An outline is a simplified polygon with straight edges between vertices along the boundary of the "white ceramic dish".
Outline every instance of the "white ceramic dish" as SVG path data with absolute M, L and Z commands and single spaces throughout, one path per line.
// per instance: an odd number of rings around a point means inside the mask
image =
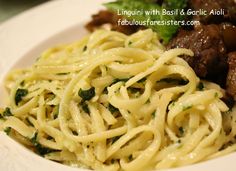
M 1 68 L 0 77 L 0 106 L 2 107 L 6 104 L 4 96 L 6 95 L 2 86 L 3 79 L 7 72 L 13 67 L 24 67 L 30 65 L 44 49 L 56 45 L 72 41 L 80 38 L 87 33 L 83 27 L 85 22 L 89 20 L 90 16 L 97 11 L 102 8 L 101 3 L 108 0 L 62 0 L 57 0 L 42 5 L 32 9 L 0 25 L 0 70 Z M 85 171 L 82 169 L 74 168 L 62 165 L 42 158 L 33 153 L 19 144 L 12 140 L 2 132 L 0 134 L 0 170 L 5 171 L 29 171 L 33 170 L 36 171 L 46 170 L 69 171 Z M 236 166 L 234 163 L 236 159 L 236 152 L 227 156 L 193 165 L 170 170 L 175 171 L 222 171 L 223 169 L 229 171 L 236 171 Z

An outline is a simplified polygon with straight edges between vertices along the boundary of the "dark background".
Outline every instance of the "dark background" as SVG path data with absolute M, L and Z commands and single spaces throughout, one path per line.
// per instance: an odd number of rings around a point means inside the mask
M 50 0 L 0 0 L 0 23 L 22 12 L 37 5 L 44 3 Z

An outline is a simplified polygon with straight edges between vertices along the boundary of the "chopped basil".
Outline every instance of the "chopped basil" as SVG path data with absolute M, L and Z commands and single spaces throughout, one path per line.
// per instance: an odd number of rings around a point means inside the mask
M 177 139 L 179 140 L 176 142 L 180 144 L 181 143 L 181 139 Z
M 67 75 L 71 73 L 69 72 L 65 73 L 58 73 L 55 75 Z
M 143 78 L 142 79 L 138 81 L 138 83 L 142 83 L 145 82 L 147 78 L 145 77 Z
M 59 105 L 56 105 L 54 109 L 53 116 L 54 119 L 57 119 L 59 112 Z
M 78 134 L 77 131 L 72 131 L 72 134 L 76 136 L 80 135 Z
M 25 85 L 25 81 L 23 81 L 25 80 L 21 81 L 20 86 L 24 86 Z
M 35 133 L 31 139 L 30 139 L 32 144 L 35 145 L 37 145 L 37 140 L 38 132 L 35 132 Z
M 129 155 L 128 159 L 130 162 L 133 158 L 132 153 L 131 155 Z
M 90 114 L 90 109 L 89 111 L 88 104 L 84 101 L 83 100 L 80 104 L 82 108 L 85 113 Z
M 11 128 L 10 127 L 6 127 L 4 130 L 4 131 L 8 136 L 10 134 L 11 130 Z
M 197 87 L 198 90 L 202 91 L 204 88 L 204 84 L 201 82 L 200 81 Z
M 190 105 L 186 105 L 188 106 L 183 106 L 183 111 L 185 111 L 192 108 L 194 106 Z
M 152 21 L 158 21 L 161 23 L 167 22 L 171 20 L 175 21 L 174 22 L 178 21 L 182 21 L 187 16 L 179 13 L 178 14 L 170 15 L 166 15 L 163 13 L 163 9 L 170 11 L 173 10 L 177 10 L 181 11 L 183 9 L 187 6 L 187 0 L 162 0 L 161 2 L 163 1 L 162 5 L 159 5 L 156 0 L 118 0 L 110 2 L 104 4 L 108 10 L 115 12 L 119 11 L 117 10 L 124 11 L 134 11 L 141 8 L 144 14 L 142 15 L 133 15 L 129 16 L 128 13 L 122 16 L 123 17 L 129 20 L 137 22 L 144 23 L 140 25 L 143 25 L 145 27 L 151 28 L 153 31 L 157 32 L 160 37 L 164 42 L 165 44 L 169 42 L 169 41 L 175 34 L 180 26 L 180 22 L 179 24 L 173 24 L 169 25 L 163 24 L 151 24 L 146 22 L 147 20 Z M 161 15 L 145 15 L 146 11 L 147 12 L 151 10 L 155 10 Z
M 114 164 L 115 162 L 115 160 L 113 159 L 111 159 L 111 164 Z
M 84 101 L 92 99 L 95 95 L 95 88 L 93 87 L 89 88 L 91 89 L 84 90 L 80 89 L 78 93 L 78 94 Z
M 21 102 L 23 97 L 24 97 L 28 94 L 28 90 L 26 89 L 17 89 L 15 96 L 15 101 L 16 105 L 20 104 L 18 103 Z
M 151 103 L 150 98 L 144 103 L 147 104 Z
M 85 45 L 83 48 L 83 52 L 87 50 L 87 46 Z
M 117 137 L 113 137 L 112 140 L 112 144 L 116 142 L 121 136 L 115 136 Z
M 40 56 L 38 57 L 37 57 L 35 61 L 38 62 L 36 61 L 40 61 L 38 60 L 42 57 Z
M 155 118 L 156 112 L 155 110 L 154 112 L 151 113 L 153 114 L 151 114 L 153 118 Z
M 171 104 L 172 107 L 175 106 L 175 102 L 176 103 L 174 100 Z
M 170 78 L 164 78 L 156 82 L 158 83 L 159 82 L 163 82 L 175 84 L 181 85 L 185 85 L 190 81 L 182 79 Z
M 178 129 L 180 134 L 183 135 L 184 133 L 184 128 L 183 127 L 179 127 L 179 129 Z
M 103 94 L 108 94 L 108 91 L 106 86 L 103 91 Z
M 29 125 L 33 127 L 34 126 L 31 122 L 28 117 L 25 119 L 28 124 Z
M 52 93 L 50 93 L 47 99 L 47 102 L 52 100 L 56 98 L 56 95 Z
M 49 153 L 59 151 L 57 150 L 56 150 L 48 148 L 45 147 L 40 144 L 39 143 L 37 140 L 38 135 L 37 131 L 30 140 L 33 145 L 34 145 L 36 152 L 37 153 L 42 156 L 44 156 L 44 155 Z
M 130 41 L 129 40 L 128 45 L 131 45 L 132 43 L 132 41 Z
M 3 113 L 3 116 L 9 117 L 7 116 L 13 116 L 13 115 L 9 107 L 6 107 Z
M 131 78 L 123 78 L 121 79 L 118 78 L 114 79 L 112 84 L 111 85 L 115 84 L 119 82 L 126 82 Z
M 49 136 L 45 139 L 50 140 L 54 140 L 54 138 L 50 136 Z
M 109 103 L 108 108 L 111 113 L 114 113 L 119 111 L 120 110 Z
M 58 113 L 54 113 L 53 118 L 53 119 L 57 119 L 58 115 Z
M 214 94 L 215 99 L 216 98 L 219 96 L 217 92 Z
M 127 90 L 131 92 L 133 94 L 134 94 L 141 91 L 141 89 L 140 88 L 128 87 L 128 89 Z

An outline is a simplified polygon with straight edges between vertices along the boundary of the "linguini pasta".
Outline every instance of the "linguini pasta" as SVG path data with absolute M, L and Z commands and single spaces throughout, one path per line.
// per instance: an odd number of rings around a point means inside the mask
M 31 68 L 11 71 L 4 82 L 9 94 L 9 108 L 2 109 L 0 122 L 1 126 L 9 135 L 48 159 L 72 166 L 98 170 L 107 170 L 111 171 L 126 170 L 131 171 L 172 168 L 195 163 L 230 153 L 236 149 L 236 145 L 232 145 L 235 141 L 236 128 L 234 111 L 223 114 L 230 109 L 220 100 L 224 92 L 215 84 L 202 81 L 197 77 L 191 67 L 179 56 L 184 55 L 193 56 L 193 52 L 187 49 L 173 49 L 166 51 L 159 41 L 157 35 L 149 29 L 141 31 L 129 36 L 113 31 L 99 30 L 79 41 L 74 43 L 49 49 L 40 56 Z

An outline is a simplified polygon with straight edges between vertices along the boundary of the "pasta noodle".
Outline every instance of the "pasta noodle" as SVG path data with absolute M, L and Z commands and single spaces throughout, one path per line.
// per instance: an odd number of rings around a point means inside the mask
M 231 112 L 221 99 L 224 93 L 218 86 L 199 79 L 189 65 L 179 56 L 184 55 L 193 56 L 193 51 L 186 49 L 173 49 L 166 51 L 159 41 L 158 36 L 148 28 L 129 36 L 113 31 L 99 30 L 79 41 L 71 44 L 55 47 L 44 52 L 30 68 L 11 71 L 5 81 L 5 86 L 9 93 L 9 104 L 7 108 L 1 110 L 1 127 L 11 136 L 44 157 L 48 159 L 72 166 L 98 170 L 107 170 L 111 171 L 124 170 L 133 171 L 153 169 L 163 169 L 188 165 L 230 153 L 235 150 L 236 146 L 230 146 L 235 143 L 236 128 L 234 107 Z

